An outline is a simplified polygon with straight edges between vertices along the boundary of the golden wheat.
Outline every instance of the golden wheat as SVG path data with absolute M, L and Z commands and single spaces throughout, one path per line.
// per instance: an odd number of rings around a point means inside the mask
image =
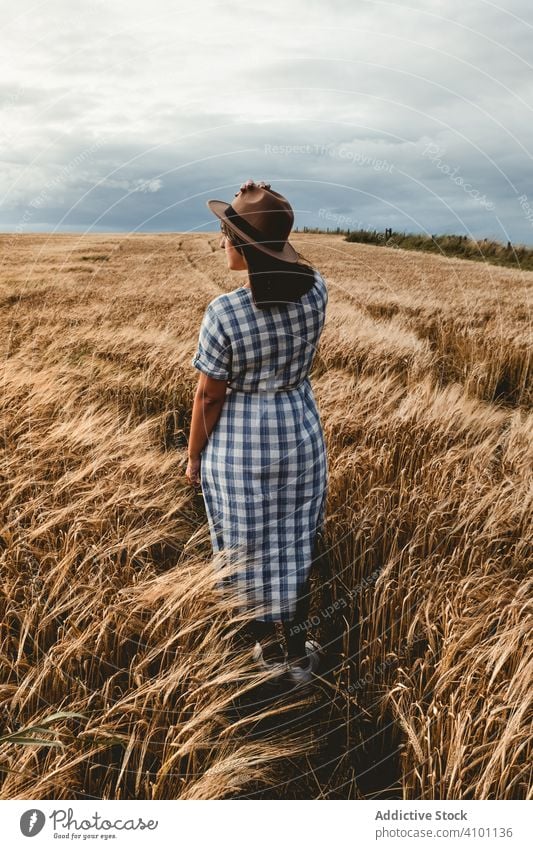
M 238 796 L 340 798 L 382 795 L 409 798 L 524 798 L 532 796 L 531 754 L 531 586 L 532 464 L 531 297 L 533 274 L 447 258 L 344 242 L 336 236 L 294 234 L 295 245 L 325 274 L 330 294 L 326 324 L 311 378 L 326 433 L 330 473 L 325 540 L 329 565 L 314 575 L 311 620 L 332 661 L 314 695 L 255 704 L 255 685 L 264 679 L 227 638 L 244 619 L 215 587 L 218 560 L 212 557 L 201 499 L 191 493 L 184 477 L 188 425 L 197 373 L 189 366 L 207 301 L 240 283 L 226 270 L 216 235 L 0 235 L 4 269 L 0 282 L 2 355 L 1 701 L 4 736 L 42 722 L 54 711 L 79 713 L 49 722 L 56 745 L 32 745 L 0 739 L 1 798 L 224 798 Z M 234 714 L 236 700 L 249 698 L 247 711 Z

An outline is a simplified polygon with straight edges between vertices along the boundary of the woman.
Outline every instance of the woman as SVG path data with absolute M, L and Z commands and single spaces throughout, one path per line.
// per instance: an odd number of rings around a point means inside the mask
M 295 216 L 288 201 L 264 183 L 244 183 L 231 204 L 216 200 L 206 201 L 211 211 L 221 220 L 222 240 L 230 270 L 248 270 L 248 283 L 216 298 L 206 308 L 192 365 L 201 371 L 192 412 L 187 476 L 192 485 L 201 482 L 214 552 L 224 550 L 230 562 L 233 552 L 243 556 L 230 580 L 242 590 L 243 596 L 261 614 L 249 624 L 249 633 L 256 641 L 254 657 L 265 665 L 269 662 L 288 672 L 295 684 L 308 682 L 318 667 L 320 646 L 307 639 L 306 620 L 309 601 L 309 574 L 316 552 L 317 536 L 324 522 L 328 469 L 322 426 L 308 375 L 324 323 L 328 292 L 321 274 L 303 261 L 288 240 Z M 288 662 L 281 645 L 274 642 L 277 622 L 282 622 L 286 640 Z

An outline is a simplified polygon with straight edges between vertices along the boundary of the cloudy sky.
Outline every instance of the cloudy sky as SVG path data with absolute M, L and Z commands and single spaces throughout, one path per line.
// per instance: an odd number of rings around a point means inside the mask
M 204 201 L 210 197 L 229 201 L 246 178 L 265 180 L 289 198 L 295 210 L 297 226 L 392 229 L 431 233 L 462 233 L 533 245 L 533 5 L 530 0 L 278 0 L 222 2 L 218 0 L 23 0 L 15 4 L 2 0 L 2 39 L 0 87 L 0 230 L 18 232 L 50 231 L 111 232 L 217 230 Z

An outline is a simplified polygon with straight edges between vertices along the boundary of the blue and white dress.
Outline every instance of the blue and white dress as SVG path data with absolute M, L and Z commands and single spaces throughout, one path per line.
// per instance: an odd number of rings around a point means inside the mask
M 229 381 L 225 399 L 219 418 L 201 454 L 200 478 L 214 553 L 224 550 L 223 561 L 236 564 L 236 572 L 220 581 L 220 586 L 235 585 L 245 606 L 257 620 L 286 622 L 294 617 L 296 604 L 311 568 L 317 531 L 323 527 L 328 479 L 326 447 L 321 421 L 308 375 L 323 328 L 328 295 L 326 283 L 316 268 L 314 286 L 295 303 L 261 309 L 254 306 L 251 288 L 243 287 L 218 296 L 208 304 L 200 329 L 198 346 L 191 365 L 213 378 Z

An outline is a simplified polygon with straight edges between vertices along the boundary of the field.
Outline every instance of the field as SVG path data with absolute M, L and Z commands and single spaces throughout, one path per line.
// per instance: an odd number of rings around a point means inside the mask
M 533 383 L 531 377 L 531 317 L 533 273 L 404 250 L 344 242 L 341 236 L 294 234 L 293 244 L 322 272 L 330 288 L 326 325 L 310 376 L 328 441 L 329 480 L 326 529 L 321 561 L 314 574 L 311 616 L 317 638 L 328 648 L 328 667 L 308 696 L 260 699 L 264 682 L 245 654 L 232 651 L 228 634 L 240 624 L 231 599 L 217 594 L 203 500 L 185 480 L 186 442 L 197 373 L 190 365 L 203 312 L 209 300 L 246 282 L 227 270 L 217 234 L 164 234 L 0 235 L 0 304 L 2 371 L 0 779 L 2 799 L 120 799 L 323 798 L 489 799 L 532 798 L 532 629 L 531 590 Z

